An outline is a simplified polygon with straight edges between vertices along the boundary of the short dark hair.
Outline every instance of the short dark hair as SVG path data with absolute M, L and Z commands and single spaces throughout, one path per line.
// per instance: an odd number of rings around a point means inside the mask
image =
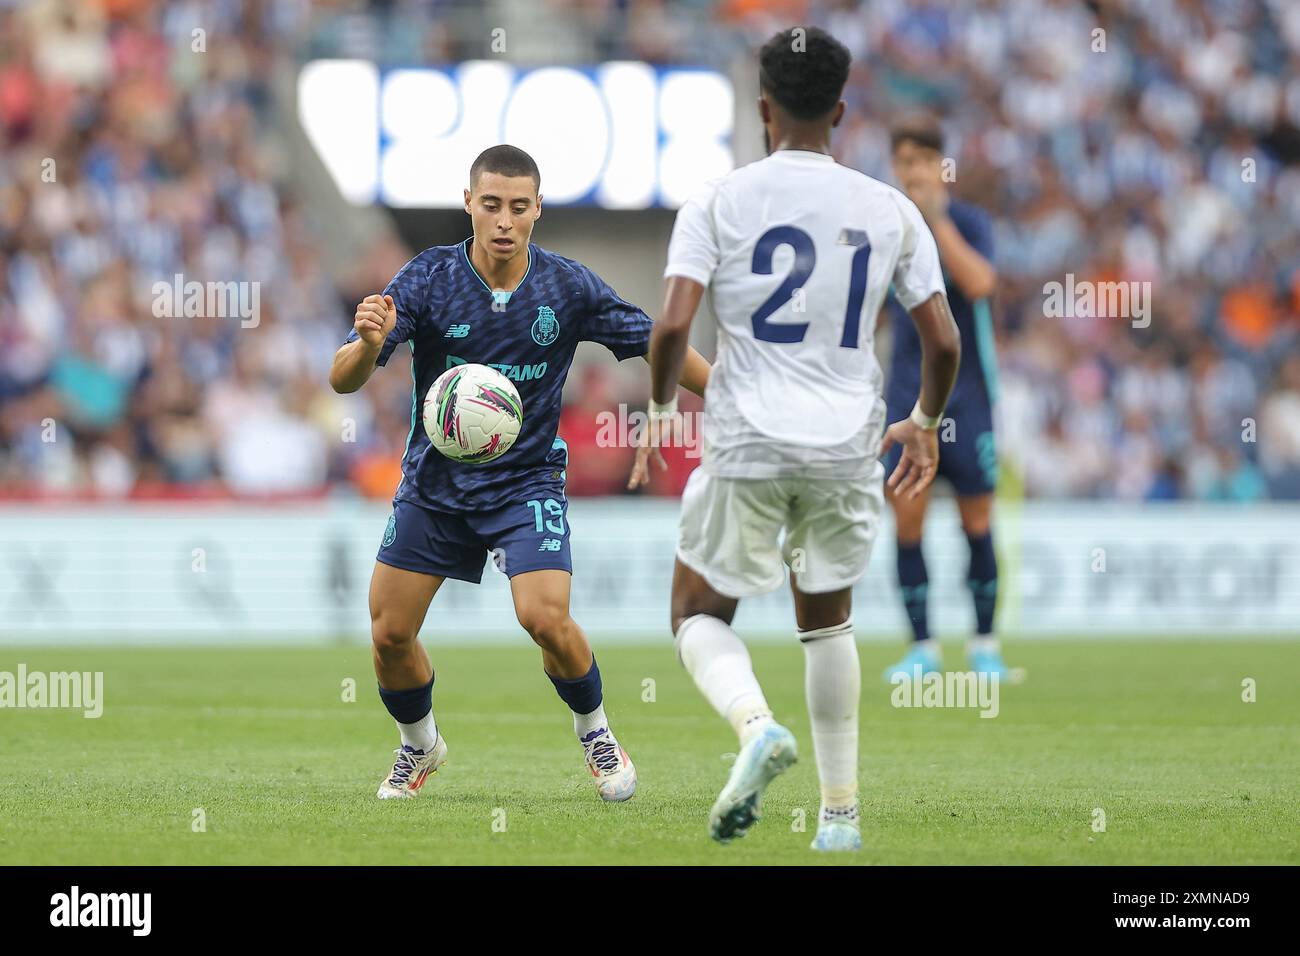
M 827 116 L 839 101 L 848 76 L 851 57 L 847 47 L 818 27 L 796 27 L 777 34 L 762 47 L 759 57 L 759 87 L 795 119 L 816 120 Z
M 476 184 L 479 176 L 486 171 L 508 177 L 530 176 L 534 180 L 535 189 L 540 190 L 540 174 L 537 164 L 529 154 L 515 146 L 502 144 L 487 149 L 481 152 L 471 165 L 470 173 L 471 189 Z
M 891 143 L 891 151 L 895 151 L 903 142 L 911 142 L 922 148 L 926 148 L 943 153 L 943 132 L 937 121 L 930 117 L 910 117 L 895 124 L 891 129 L 890 135 Z

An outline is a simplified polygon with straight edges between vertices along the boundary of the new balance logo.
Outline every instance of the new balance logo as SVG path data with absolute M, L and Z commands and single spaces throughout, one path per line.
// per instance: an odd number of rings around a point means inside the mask
M 449 327 L 444 336 L 446 338 L 466 338 L 470 333 L 471 328 L 469 324 L 457 324 Z
M 541 551 L 557 552 L 562 548 L 562 543 L 559 539 L 551 538 L 547 538 L 542 540 L 538 550 Z

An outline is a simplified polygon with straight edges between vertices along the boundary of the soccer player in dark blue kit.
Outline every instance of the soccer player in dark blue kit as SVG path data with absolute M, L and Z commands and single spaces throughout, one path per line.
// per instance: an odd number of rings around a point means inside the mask
M 540 173 L 530 155 L 503 144 L 486 150 L 473 162 L 464 200 L 474 228 L 472 237 L 456 245 L 428 248 L 405 265 L 380 295 L 370 295 L 357 307 L 353 331 L 334 359 L 329 381 L 337 392 L 355 392 L 403 342 L 412 349 L 414 376 L 412 427 L 393 510 L 378 553 L 369 594 L 374 664 L 382 700 L 398 725 L 401 741 L 393 767 L 378 789 L 380 799 L 413 797 L 448 754 L 432 712 L 433 669 L 418 634 L 434 595 L 447 577 L 478 584 L 490 551 L 509 578 L 517 619 L 541 649 L 544 670 L 573 714 L 574 727 L 601 799 L 618 802 L 632 797 L 636 787 L 635 767 L 612 733 L 604 711 L 600 673 L 584 633 L 569 614 L 571 565 L 565 477 L 568 450 L 557 433 L 563 385 L 579 340 L 604 343 L 618 359 L 646 355 L 652 322 L 642 310 L 626 302 L 587 267 L 529 243 L 541 210 Z M 494 366 L 515 384 L 524 406 L 522 430 L 513 448 L 496 460 L 476 464 L 454 462 L 433 450 L 419 422 L 418 405 L 443 370 L 465 362 Z M 693 352 L 680 379 L 684 386 L 701 395 L 708 379 L 709 363 Z
M 961 523 L 970 548 L 967 583 L 974 602 L 976 633 L 967 644 L 971 669 L 1009 677 L 993 628 L 997 591 L 997 566 L 991 529 L 991 511 L 998 470 L 992 407 L 996 399 L 997 377 L 989 300 L 996 288 L 990 217 L 977 206 L 949 198 L 944 178 L 942 133 L 936 123 L 918 118 L 896 127 L 891 134 L 893 171 L 900 186 L 920 210 L 936 240 L 952 312 L 962 338 L 962 360 L 946 412 L 947 421 L 940 427 L 941 448 L 937 476 L 946 478 L 955 492 Z M 922 551 L 922 532 L 930 491 L 915 497 L 895 496 L 885 489 L 896 519 L 898 583 L 915 638 L 907 656 L 884 672 L 887 681 L 900 672 L 912 677 L 918 665 L 923 673 L 943 670 L 938 643 L 929 632 L 927 609 L 928 575 Z M 888 309 L 892 318 L 893 347 L 886 398 L 890 422 L 907 416 L 917 393 L 921 344 L 912 320 L 896 301 L 890 301 Z M 898 457 L 897 449 L 886 459 L 886 471 L 892 469 Z

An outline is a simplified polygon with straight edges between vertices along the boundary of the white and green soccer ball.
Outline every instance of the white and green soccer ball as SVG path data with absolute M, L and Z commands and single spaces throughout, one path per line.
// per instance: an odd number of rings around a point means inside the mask
M 439 376 L 428 392 L 423 405 L 423 425 L 432 445 L 444 456 L 458 462 L 477 464 L 494 460 L 506 453 L 518 438 L 522 424 L 522 404 L 516 388 L 500 372 L 480 364 L 465 364 L 452 367 Z

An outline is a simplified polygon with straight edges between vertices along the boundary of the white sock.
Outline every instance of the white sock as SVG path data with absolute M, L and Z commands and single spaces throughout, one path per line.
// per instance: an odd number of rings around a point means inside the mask
M 437 728 L 432 709 L 425 717 L 414 723 L 406 724 L 395 721 L 399 730 L 402 744 L 428 753 L 433 747 L 437 739 Z
M 806 666 L 805 688 L 824 809 L 845 810 L 856 805 L 857 788 L 858 709 L 860 690 L 859 661 L 851 619 L 839 625 L 797 632 L 805 652 Z
M 1000 640 L 991 636 L 976 636 L 969 638 L 967 648 L 968 654 L 1000 651 Z
M 595 731 L 608 729 L 608 721 L 602 704 L 589 714 L 579 714 L 573 711 L 574 730 L 580 740 Z
M 743 745 L 756 733 L 773 722 L 772 714 L 753 671 L 751 659 L 744 644 L 727 623 L 713 616 L 698 613 L 681 623 L 675 637 L 679 658 L 700 690 L 713 706 L 732 726 Z
M 819 818 L 821 822 L 843 822 L 848 823 L 856 827 L 860 825 L 858 809 L 856 801 L 852 806 L 835 808 L 822 804 Z

